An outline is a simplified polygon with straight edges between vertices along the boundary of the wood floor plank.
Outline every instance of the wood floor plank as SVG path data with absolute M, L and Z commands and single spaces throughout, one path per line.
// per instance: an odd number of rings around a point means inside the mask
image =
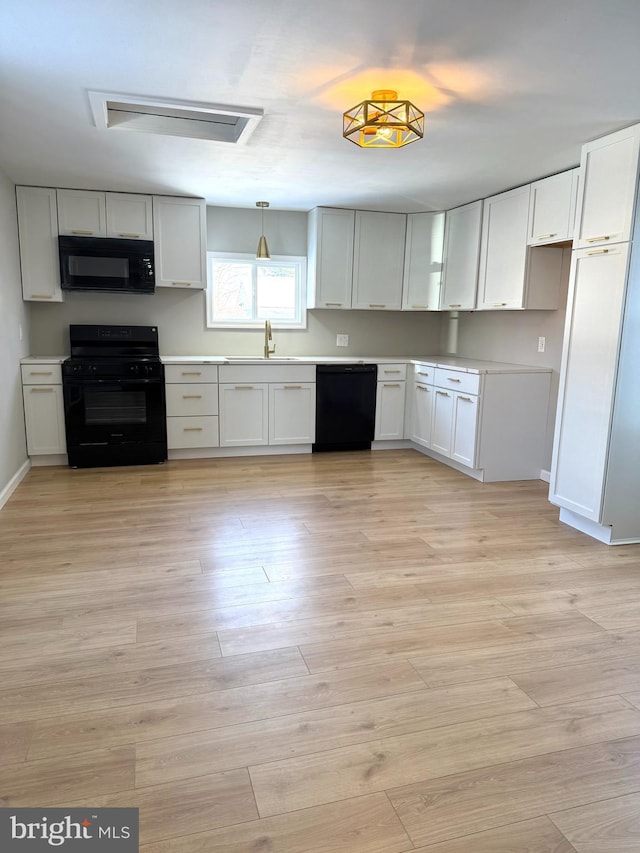
M 101 621 L 85 626 L 56 628 L 41 630 L 27 630 L 20 628 L 5 633 L 0 644 L 0 667 L 2 662 L 60 654 L 68 651 L 75 652 L 83 649 L 114 648 L 135 644 L 136 640 L 137 624 L 135 619 L 126 621 Z
M 404 786 L 388 791 L 390 799 L 416 847 L 424 846 L 485 831 L 512 823 L 587 804 L 597 800 L 614 798 L 639 791 L 640 782 L 640 738 L 634 737 L 591 746 L 564 750 L 533 758 L 511 762 L 497 766 Z
M 415 853 L 576 853 L 575 849 L 546 816 L 505 826 L 424 847 L 417 848 Z M 606 853 L 603 849 L 597 853 Z
M 93 806 L 100 808 L 134 807 L 139 809 L 140 845 L 172 837 L 207 831 L 226 824 L 235 824 L 255 820 L 258 816 L 247 769 L 207 775 L 166 785 L 126 790 L 90 798 L 85 794 L 70 802 L 60 802 L 67 808 Z
M 38 807 L 62 803 L 66 806 L 75 799 L 85 796 L 93 805 L 96 798 L 109 792 L 128 791 L 134 788 L 135 751 L 133 747 L 123 747 L 111 750 L 94 751 L 71 756 L 63 762 L 55 759 L 0 766 L 0 805 L 4 807 Z
M 268 625 L 261 625 L 237 629 L 219 630 L 218 635 L 223 655 L 233 655 L 289 646 L 331 641 L 343 637 L 355 636 L 364 637 L 370 632 L 399 630 L 414 625 L 454 625 L 459 623 L 478 622 L 500 619 L 511 615 L 507 608 L 491 600 L 475 600 L 467 602 L 454 602 L 433 606 L 428 603 L 406 604 L 401 607 L 391 607 L 305 618 Z M 587 628 L 591 631 L 603 630 L 591 624 Z M 585 624 L 589 621 L 580 615 Z
M 549 640 L 541 640 L 501 646 L 410 656 L 411 663 L 430 686 L 436 686 L 499 676 L 557 667 L 573 666 L 596 661 L 612 661 L 640 654 L 640 632 L 615 634 L 604 633 L 583 637 L 555 637 Z
M 559 812 L 550 815 L 551 820 L 569 840 L 578 853 L 636 853 L 640 848 L 640 792 Z
M 325 709 L 291 714 L 277 718 L 147 742 L 137 747 L 136 779 L 137 785 L 151 785 L 212 771 L 252 765 L 339 748 L 343 746 L 428 730 L 469 720 L 477 720 L 503 713 L 537 707 L 525 694 L 516 689 L 510 679 L 498 679 L 461 687 L 417 691 L 401 695 L 346 704 Z
M 513 680 L 540 705 L 551 705 L 600 696 L 604 696 L 640 690 L 640 655 L 613 661 L 601 661 L 569 667 L 565 666 L 513 675 Z
M 104 676 L 96 676 L 0 691 L 0 722 L 14 722 L 27 719 L 35 720 L 58 715 L 70 708 L 89 711 L 128 705 L 137 702 L 151 701 L 210 692 L 216 689 L 302 675 L 308 672 L 298 649 L 280 649 L 275 651 L 216 660 L 206 660 L 125 672 Z
M 382 793 L 329 805 L 292 812 L 288 814 L 245 823 L 223 829 L 177 837 L 165 842 L 154 843 L 141 847 L 141 853 L 250 853 L 269 853 L 300 853 L 311 850 L 326 853 L 399 853 L 412 849 L 410 841 L 388 800 Z
M 9 764 L 24 761 L 26 757 L 33 728 L 31 724 L 23 722 L 16 722 L 18 723 L 0 726 L 0 764 Z
M 34 724 L 29 755 L 30 759 L 67 754 L 92 748 L 169 738 L 177 735 L 241 723 L 276 718 L 282 715 L 401 695 L 414 691 L 424 692 L 424 682 L 406 661 L 395 661 L 370 667 L 355 668 L 318 675 L 307 675 L 225 688 L 225 682 L 219 684 L 221 689 L 179 699 L 154 700 L 106 710 L 74 714 L 40 720 Z
M 522 711 L 479 721 L 467 722 L 407 735 L 382 739 L 362 744 L 249 767 L 260 815 L 264 816 L 391 788 L 403 784 L 448 775 L 572 747 L 640 733 L 640 713 L 617 696 L 549 708 Z

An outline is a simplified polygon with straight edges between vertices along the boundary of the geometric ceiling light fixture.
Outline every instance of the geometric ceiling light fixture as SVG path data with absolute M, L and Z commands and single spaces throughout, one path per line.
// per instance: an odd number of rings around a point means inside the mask
M 422 138 L 424 131 L 424 113 L 408 100 L 399 100 L 396 90 L 374 90 L 371 99 L 365 100 L 343 113 L 343 136 L 363 148 L 398 148 Z
M 256 255 L 256 259 L 270 259 L 269 251 L 266 239 L 264 235 L 264 209 L 269 207 L 269 202 L 265 201 L 259 201 L 255 203 L 257 207 L 261 208 L 261 235 L 259 239 Z

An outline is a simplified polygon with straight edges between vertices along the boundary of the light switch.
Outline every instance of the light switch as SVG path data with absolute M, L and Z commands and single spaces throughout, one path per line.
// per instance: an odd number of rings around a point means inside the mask
M 539 336 L 538 341 L 538 351 L 539 353 L 543 353 L 545 351 L 546 339 L 544 336 Z
M 337 334 L 336 345 L 340 347 L 347 347 L 349 344 L 349 338 L 348 334 Z

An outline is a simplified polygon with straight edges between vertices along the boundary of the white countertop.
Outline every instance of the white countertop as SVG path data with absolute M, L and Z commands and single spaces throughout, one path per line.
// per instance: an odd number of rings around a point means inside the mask
M 307 364 L 374 363 L 378 364 L 401 363 L 410 363 L 428 365 L 433 367 L 452 368 L 470 373 L 548 373 L 553 371 L 548 367 L 506 363 L 444 355 L 408 356 L 283 356 L 266 359 L 259 357 L 192 355 L 185 356 L 161 355 L 161 361 L 165 364 L 275 364 Z M 49 355 L 47 356 L 29 356 L 21 359 L 21 364 L 60 364 L 67 359 L 68 355 Z

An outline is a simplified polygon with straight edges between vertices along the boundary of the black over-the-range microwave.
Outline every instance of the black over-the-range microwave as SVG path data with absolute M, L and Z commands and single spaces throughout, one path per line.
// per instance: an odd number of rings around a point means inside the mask
M 62 235 L 58 237 L 61 281 L 61 289 L 66 290 L 105 292 L 153 293 L 155 285 L 154 260 L 154 245 L 152 241 L 116 238 L 109 238 Z

